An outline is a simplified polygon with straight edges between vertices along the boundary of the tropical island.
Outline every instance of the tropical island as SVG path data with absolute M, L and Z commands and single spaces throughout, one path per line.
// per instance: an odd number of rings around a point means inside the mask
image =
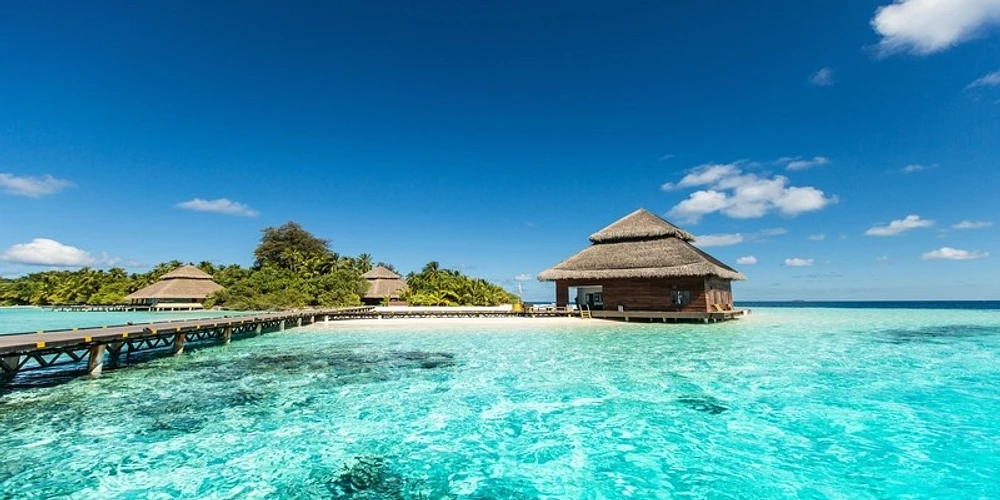
M 260 242 L 254 251 L 254 263 L 247 268 L 237 264 L 221 265 L 206 261 L 191 265 L 209 276 L 222 288 L 209 295 L 203 304 L 207 308 L 216 307 L 231 310 L 273 310 L 318 307 L 322 308 L 360 306 L 372 283 L 363 276 L 377 268 L 397 272 L 393 264 L 374 261 L 371 255 L 348 256 L 332 251 L 329 240 L 317 237 L 294 221 L 279 226 L 263 228 Z M 0 279 L 0 305 L 107 305 L 123 303 L 128 295 L 158 282 L 162 278 L 185 264 L 177 260 L 157 264 L 145 273 L 128 273 L 124 268 L 64 270 L 42 271 L 11 279 Z M 520 302 L 517 296 L 484 279 L 470 277 L 432 261 L 419 270 L 406 275 L 407 286 L 398 299 L 415 306 L 492 306 Z M 381 300 L 387 304 L 392 297 L 386 296 Z

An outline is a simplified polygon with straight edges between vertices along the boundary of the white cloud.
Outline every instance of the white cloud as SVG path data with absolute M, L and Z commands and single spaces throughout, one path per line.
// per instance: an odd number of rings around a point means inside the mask
M 961 230 L 977 229 L 989 227 L 993 225 L 993 223 L 988 221 L 972 221 L 966 220 L 959 223 L 952 225 L 952 229 Z
M 728 246 L 735 245 L 744 242 L 744 236 L 738 232 L 733 234 L 714 234 L 698 236 L 696 238 L 695 245 L 702 248 Z
M 665 154 L 658 158 L 658 161 L 665 161 L 673 158 L 676 156 L 673 154 Z
M 818 233 L 820 234 L 816 234 L 808 236 L 808 240 L 811 241 L 822 241 L 826 239 L 826 234 L 824 233 Z
M 834 71 L 829 67 L 824 67 L 819 70 L 810 76 L 809 83 L 815 86 L 831 86 L 835 84 L 834 75 Z
M 877 47 L 881 56 L 904 52 L 925 55 L 945 50 L 983 33 L 991 27 L 1000 23 L 1000 0 L 895 0 L 892 4 L 878 8 L 871 22 L 872 27 L 882 37 Z
M 743 161 L 727 164 L 704 164 L 693 169 L 677 183 L 667 183 L 662 186 L 665 191 L 704 186 L 708 188 L 693 192 L 669 211 L 668 215 L 692 223 L 698 222 L 703 216 L 717 212 L 733 218 L 760 218 L 773 210 L 791 216 L 820 209 L 838 201 L 836 196 L 827 197 L 821 190 L 811 187 L 797 187 L 788 185 L 790 180 L 785 176 L 763 177 L 753 173 L 745 173 L 742 167 L 754 164 Z
M 523 273 L 516 276 L 515 276 L 514 280 L 518 282 L 525 282 L 534 280 L 535 278 L 530 275 L 526 273 Z
M 65 245 L 55 240 L 44 238 L 37 238 L 28 243 L 14 244 L 0 255 L 0 260 L 20 264 L 44 266 L 74 267 L 93 266 L 101 263 L 100 259 L 94 257 L 90 253 L 76 247 Z
M 760 236 L 777 236 L 787 234 L 789 230 L 779 227 L 774 228 L 769 228 L 759 231 Z
M 942 247 L 942 248 L 929 252 L 924 253 L 921 258 L 924 260 L 970 260 L 984 258 L 989 256 L 988 252 L 962 250 L 949 247 Z
M 56 178 L 50 175 L 45 175 L 40 177 L 18 176 L 8 173 L 0 173 L 0 188 L 4 192 L 8 194 L 33 198 L 37 198 L 56 193 L 74 185 L 66 180 Z
M 737 259 L 736 263 L 739 265 L 758 265 L 758 260 L 755 256 L 749 255 L 751 256 L 744 256 Z
M 196 198 L 191 200 L 179 203 L 175 206 L 178 208 L 197 211 L 210 212 L 237 216 L 254 217 L 260 214 L 258 211 L 252 209 L 247 205 L 224 198 L 213 200 L 207 200 Z
M 864 233 L 869 236 L 895 236 L 910 230 L 920 228 L 925 228 L 933 226 L 934 221 L 921 219 L 919 215 L 907 215 L 904 219 L 891 221 L 888 226 L 873 226 Z
M 900 170 L 900 173 L 906 174 L 910 174 L 919 172 L 924 171 L 930 169 L 930 167 L 918 164 L 910 164 Z
M 784 260 L 784 267 L 810 267 L 814 265 L 814 259 L 796 258 L 788 258 Z
M 784 158 L 781 160 L 788 160 L 786 164 L 786 169 L 790 171 L 800 171 L 819 166 L 824 166 L 830 164 L 831 162 L 829 158 L 821 156 L 817 156 L 811 159 L 793 158 Z
M 967 86 L 966 89 L 971 89 L 981 87 L 993 87 L 1000 86 L 1000 71 L 994 71 L 974 81 Z

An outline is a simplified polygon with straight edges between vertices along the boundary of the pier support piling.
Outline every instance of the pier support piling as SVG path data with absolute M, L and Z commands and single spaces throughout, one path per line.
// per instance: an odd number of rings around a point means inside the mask
M 279 320 L 279 326 L 278 330 L 280 331 L 284 331 L 285 329 L 285 320 L 281 320 L 280 322 Z
M 304 318 L 300 317 L 298 318 L 297 319 L 297 327 L 301 327 L 303 324 L 303 319 Z
M 184 351 L 184 347 L 186 339 L 186 333 L 177 333 L 174 338 L 173 349 L 172 353 L 174 356 L 178 356 L 182 355 Z
M 256 326 L 255 331 L 255 335 L 258 336 L 262 334 L 263 326 L 260 322 Z
M 21 355 L 9 355 L 0 357 L 0 381 L 8 381 L 12 379 L 16 376 L 20 362 Z
M 228 326 L 224 328 L 222 335 L 223 344 L 229 344 L 231 343 L 232 331 L 232 326 Z
M 90 347 L 88 351 L 87 374 L 92 377 L 97 377 L 101 375 L 103 369 L 106 347 L 103 343 Z

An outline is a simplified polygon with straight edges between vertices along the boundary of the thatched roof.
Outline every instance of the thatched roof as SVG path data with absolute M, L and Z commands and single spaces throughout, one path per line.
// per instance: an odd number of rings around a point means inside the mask
M 403 292 L 407 287 L 405 280 L 398 274 L 384 267 L 379 266 L 362 275 L 369 283 L 369 287 L 363 298 L 372 299 L 382 299 L 386 297 L 395 298 L 399 298 Z
M 125 297 L 126 301 L 142 299 L 193 299 L 202 300 L 223 287 L 210 280 L 198 279 L 170 279 L 158 282 L 137 291 Z
M 374 279 L 402 279 L 401 275 L 394 272 L 383 266 L 378 266 L 367 272 L 362 275 L 363 278 L 371 280 Z
M 644 209 L 640 209 L 591 236 L 592 245 L 553 267 L 539 274 L 538 279 L 545 281 L 551 281 L 567 279 L 606 279 L 700 277 L 712 276 L 732 280 L 745 280 L 744 275 L 692 245 L 694 239 L 692 235 Z
M 590 241 L 594 243 L 608 243 L 618 241 L 626 241 L 667 237 L 678 238 L 690 242 L 696 240 L 693 235 L 681 229 L 662 218 L 642 208 L 622 218 L 590 236 Z
M 223 288 L 212 280 L 212 276 L 193 266 L 188 265 L 180 267 L 162 276 L 160 281 L 137 291 L 125 297 L 125 301 L 156 299 L 182 299 L 203 300 L 213 293 Z
M 163 275 L 160 279 L 162 280 L 177 279 L 189 279 L 212 280 L 212 276 L 198 268 L 191 265 L 184 265 Z

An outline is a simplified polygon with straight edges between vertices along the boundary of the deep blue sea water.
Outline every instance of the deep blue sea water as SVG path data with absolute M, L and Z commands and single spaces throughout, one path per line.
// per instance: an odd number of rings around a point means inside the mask
M 391 320 L 294 329 L 192 351 L 179 358 L 159 358 L 107 373 L 102 377 L 0 394 L 0 498 L 240 498 L 610 499 L 615 498 L 1000 498 L 1000 309 L 755 307 L 751 317 L 722 324 L 630 324 L 580 320 L 568 325 L 539 319 L 527 325 L 498 321 L 483 327 L 429 322 L 413 326 Z

